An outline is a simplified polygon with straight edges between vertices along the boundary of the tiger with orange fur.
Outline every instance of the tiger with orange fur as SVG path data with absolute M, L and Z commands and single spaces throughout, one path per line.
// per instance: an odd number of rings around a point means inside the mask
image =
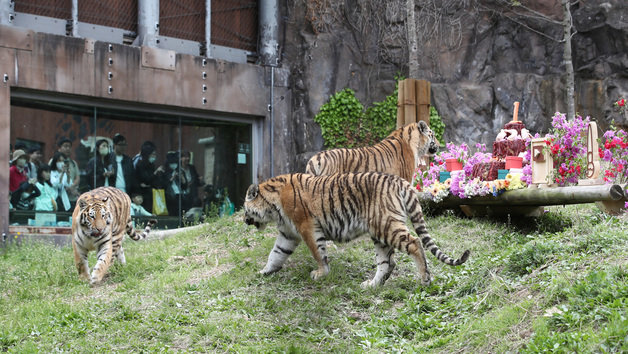
M 361 172 L 376 171 L 400 176 L 407 181 L 411 180 L 419 164 L 419 160 L 423 155 L 436 153 L 439 146 L 434 134 L 425 122 L 421 122 L 409 124 L 392 132 L 388 137 L 373 146 L 352 149 L 342 148 L 323 151 L 316 154 L 310 158 L 306 166 L 306 173 L 314 175 L 331 175 L 336 173 Z
M 131 200 L 125 192 L 113 187 L 100 187 L 82 194 L 78 199 L 72 217 L 72 241 L 75 263 L 81 279 L 89 280 L 92 286 L 100 283 L 116 257 L 122 265 L 126 263 L 122 242 L 126 233 L 135 241 L 145 238 L 149 233 L 156 220 L 149 220 L 143 232 L 137 233 L 133 226 L 130 210 L 131 206 Z M 90 275 L 88 260 L 88 251 L 97 250 L 97 260 L 93 270 Z
M 452 266 L 463 264 L 470 254 L 467 249 L 460 258 L 455 260 L 443 253 L 434 243 L 428 232 L 419 201 L 419 194 L 408 182 L 397 176 L 374 172 L 338 174 L 330 176 L 313 176 L 305 174 L 291 174 L 274 177 L 260 184 L 254 184 L 248 188 L 244 205 L 244 222 L 262 229 L 267 223 L 276 222 L 279 232 L 275 244 L 261 273 L 268 274 L 278 271 L 300 243 L 304 241 L 319 266 L 311 272 L 311 278 L 317 279 L 326 275 L 329 271 L 326 247 L 328 241 L 347 242 L 368 233 L 375 245 L 377 270 L 373 278 L 362 283 L 363 288 L 381 285 L 388 279 L 395 266 L 393 255 L 395 250 L 409 254 L 416 263 L 422 284 L 430 284 L 431 278 L 424 252 L 424 247 L 441 261 Z M 406 224 L 407 217 L 411 221 L 419 238 L 412 236 Z

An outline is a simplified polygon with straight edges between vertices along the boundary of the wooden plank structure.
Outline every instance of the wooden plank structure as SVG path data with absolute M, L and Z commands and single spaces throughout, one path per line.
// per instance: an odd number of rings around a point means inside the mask
M 398 87 L 398 99 L 397 122 L 397 129 L 408 124 L 423 121 L 429 125 L 431 92 L 431 83 L 425 80 L 411 79 L 406 79 L 399 82 Z

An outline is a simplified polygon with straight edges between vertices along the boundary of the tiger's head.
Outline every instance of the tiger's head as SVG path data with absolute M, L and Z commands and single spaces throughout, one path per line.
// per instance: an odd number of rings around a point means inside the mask
M 103 198 L 94 198 L 87 200 L 83 199 L 79 199 L 77 207 L 80 208 L 80 215 L 79 224 L 87 236 L 95 237 L 99 237 L 110 232 L 111 231 L 112 217 L 110 210 L 109 200 L 108 196 Z
M 391 136 L 396 136 L 410 144 L 416 157 L 427 155 L 431 156 L 438 152 L 439 144 L 434 133 L 424 121 L 420 121 L 418 122 L 409 124 L 391 133 Z
M 269 222 L 280 219 L 279 205 L 281 205 L 280 198 L 280 192 L 286 181 L 285 177 L 281 176 L 270 179 L 260 184 L 251 184 L 247 191 L 244 206 L 244 222 L 248 225 L 254 225 L 258 230 L 263 230 Z

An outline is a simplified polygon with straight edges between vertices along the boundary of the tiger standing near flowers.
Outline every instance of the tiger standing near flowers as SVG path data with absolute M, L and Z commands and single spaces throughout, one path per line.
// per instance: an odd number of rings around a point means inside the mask
M 275 244 L 261 273 L 269 274 L 279 270 L 303 239 L 318 264 L 318 268 L 311 272 L 311 278 L 317 279 L 327 274 L 329 270 L 325 241 L 347 242 L 368 233 L 375 244 L 377 269 L 374 279 L 362 282 L 362 287 L 371 287 L 383 284 L 391 274 L 395 266 L 393 255 L 395 249 L 409 254 L 417 264 L 422 284 L 430 284 L 431 278 L 424 252 L 424 247 L 441 261 L 452 266 L 463 264 L 469 256 L 468 250 L 456 261 L 439 250 L 428 233 L 419 201 L 419 194 L 409 183 L 397 176 L 372 172 L 355 174 L 351 173 L 317 177 L 305 174 L 293 174 L 277 176 L 257 185 L 251 185 L 247 191 L 244 207 L 245 211 L 244 221 L 261 229 L 269 222 L 276 221 L 279 231 Z M 413 237 L 405 223 L 409 217 L 419 237 Z
M 78 199 L 72 217 L 72 241 L 75 263 L 81 279 L 89 279 L 92 286 L 100 283 L 116 257 L 122 265 L 126 263 L 122 242 L 126 233 L 135 241 L 145 238 L 149 233 L 156 220 L 149 220 L 143 232 L 138 234 L 134 229 L 130 213 L 131 201 L 127 194 L 114 187 L 100 187 L 82 194 Z M 89 274 L 88 251 L 97 250 L 97 260 L 91 275 Z
M 305 173 L 315 175 L 331 175 L 336 173 L 361 172 L 375 171 L 397 175 L 410 182 L 422 156 L 426 154 L 435 154 L 439 146 L 434 134 L 425 122 L 421 122 L 409 124 L 392 132 L 389 136 L 374 146 L 351 149 L 343 148 L 324 151 L 318 153 L 308 160 Z

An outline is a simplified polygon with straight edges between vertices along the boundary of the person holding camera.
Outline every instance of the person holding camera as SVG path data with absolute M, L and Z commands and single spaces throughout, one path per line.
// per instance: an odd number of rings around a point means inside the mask
M 73 184 L 70 171 L 70 162 L 66 157 L 64 153 L 57 151 L 51 160 L 50 182 L 57 192 L 58 197 L 56 202 L 58 207 L 58 211 L 71 211 L 72 206 L 68 194 L 68 190 Z

